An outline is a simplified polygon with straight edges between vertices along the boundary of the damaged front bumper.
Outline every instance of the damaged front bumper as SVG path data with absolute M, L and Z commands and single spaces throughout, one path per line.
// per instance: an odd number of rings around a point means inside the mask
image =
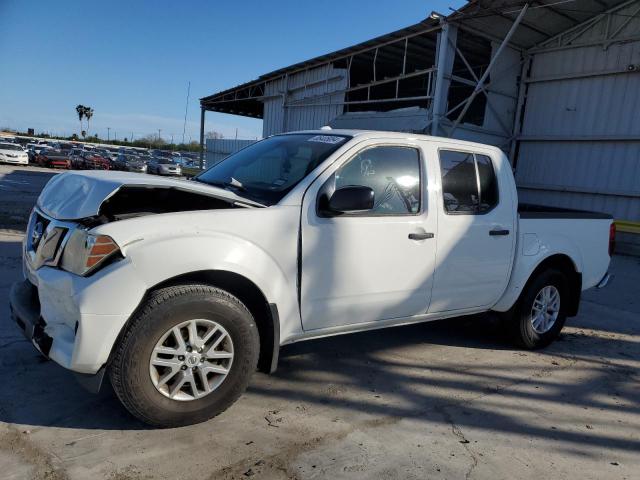
M 10 306 L 11 316 L 24 335 L 45 358 L 49 360 L 54 339 L 46 332 L 46 323 L 40 315 L 40 304 L 37 289 L 28 279 L 13 284 L 10 291 Z M 83 387 L 92 392 L 97 393 L 102 383 L 106 369 L 103 365 L 96 373 L 88 374 L 77 372 L 73 372 L 76 378 Z
M 44 357 L 49 358 L 49 352 L 51 348 L 52 340 L 50 336 L 44 332 L 45 323 L 40 316 L 40 307 L 36 288 L 27 280 L 13 284 L 10 291 L 10 308 L 12 317 L 25 336 Z

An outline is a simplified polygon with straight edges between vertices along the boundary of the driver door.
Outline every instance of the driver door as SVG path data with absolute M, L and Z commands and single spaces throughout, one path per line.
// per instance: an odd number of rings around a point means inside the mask
M 418 143 L 386 141 L 382 144 L 371 141 L 356 146 L 312 184 L 304 197 L 301 230 L 302 255 L 301 290 L 301 313 L 304 330 L 313 330 L 408 317 L 426 313 L 429 306 L 436 253 L 435 242 L 436 216 L 429 212 L 428 174 L 423 150 Z M 370 187 L 374 192 L 374 209 L 329 216 L 320 209 L 322 195 L 330 196 L 337 188 L 354 185 Z

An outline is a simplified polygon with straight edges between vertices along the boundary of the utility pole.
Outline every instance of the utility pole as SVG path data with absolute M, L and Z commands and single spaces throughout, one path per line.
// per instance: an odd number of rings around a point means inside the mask
M 109 142 L 110 138 L 110 127 L 107 127 L 108 133 L 108 137 L 107 139 Z
M 188 82 L 188 86 L 187 97 L 185 107 L 185 114 L 183 126 L 182 140 L 182 144 L 184 144 L 185 137 L 186 123 L 187 118 L 188 106 L 190 91 L 190 81 Z
M 161 129 L 158 129 L 158 141 L 160 141 L 161 137 Z

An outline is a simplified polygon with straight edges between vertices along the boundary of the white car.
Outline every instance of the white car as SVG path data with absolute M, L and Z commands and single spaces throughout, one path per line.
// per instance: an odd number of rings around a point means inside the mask
M 28 165 L 29 161 L 28 154 L 20 145 L 12 143 L 0 143 L 0 163 L 7 163 L 24 165 Z
M 209 419 L 230 406 L 244 391 L 254 370 L 275 371 L 281 345 L 308 339 L 491 311 L 497 312 L 517 344 L 529 349 L 544 347 L 558 337 L 566 318 L 577 314 L 582 290 L 606 285 L 614 231 L 610 215 L 519 204 L 510 164 L 501 149 L 479 144 L 411 134 L 341 130 L 322 130 L 272 136 L 237 152 L 190 181 L 119 172 L 68 172 L 53 177 L 44 189 L 31 216 L 24 244 L 24 281 L 13 286 L 10 298 L 12 314 L 25 334 L 43 354 L 98 387 L 106 371 L 119 398 L 129 411 L 145 422 L 159 426 L 185 425 Z

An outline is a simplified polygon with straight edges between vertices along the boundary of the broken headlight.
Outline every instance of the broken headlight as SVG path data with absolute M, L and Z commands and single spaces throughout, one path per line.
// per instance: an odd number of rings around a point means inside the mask
M 106 235 L 93 235 L 82 229 L 76 229 L 72 234 L 65 247 L 62 257 L 61 268 L 72 273 L 79 275 L 84 276 L 100 268 L 108 259 L 112 259 L 115 255 L 119 254 L 120 250 L 118 246 L 112 238 Z

